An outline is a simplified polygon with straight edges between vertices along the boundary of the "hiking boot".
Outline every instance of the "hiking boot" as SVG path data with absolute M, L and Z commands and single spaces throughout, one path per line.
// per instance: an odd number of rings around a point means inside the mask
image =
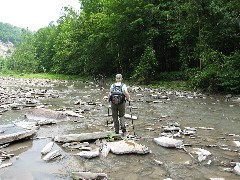
M 122 132 L 121 137 L 125 139 L 127 138 L 129 134 L 128 133 L 126 130 Z
M 123 128 L 122 131 L 122 133 L 125 133 L 126 132 L 126 128 Z

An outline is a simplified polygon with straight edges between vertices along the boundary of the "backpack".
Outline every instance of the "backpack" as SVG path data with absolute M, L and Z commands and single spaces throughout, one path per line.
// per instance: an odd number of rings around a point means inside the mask
M 122 85 L 118 86 L 115 84 L 114 83 L 112 90 L 111 88 L 111 92 L 110 101 L 112 101 L 112 103 L 118 105 L 116 104 L 120 104 L 124 102 L 125 100 L 125 96 L 122 90 L 122 86 L 125 84 L 120 84 Z

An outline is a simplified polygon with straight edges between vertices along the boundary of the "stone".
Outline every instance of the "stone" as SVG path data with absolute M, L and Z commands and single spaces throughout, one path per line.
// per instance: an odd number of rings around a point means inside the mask
M 200 148 L 193 148 L 193 153 L 197 154 L 198 156 L 198 161 L 201 162 L 207 159 L 207 155 L 208 156 L 212 154 L 208 151 Z
M 236 163 L 235 167 L 234 168 L 234 172 L 238 175 L 240 176 L 240 163 Z
M 67 110 L 69 111 L 64 111 L 64 113 L 68 116 L 77 117 L 84 118 L 84 116 L 78 113 L 76 113 L 72 111 Z
M 89 159 L 91 158 L 98 157 L 100 154 L 99 148 L 96 148 L 96 149 L 89 151 L 82 151 L 74 155 Z
M 63 135 L 55 136 L 54 141 L 58 142 L 62 142 L 66 143 L 67 142 L 71 142 L 78 141 L 78 142 L 90 140 L 94 140 L 98 139 L 107 138 L 109 134 L 113 134 L 113 132 L 109 131 L 105 132 L 99 132 L 87 133 L 75 134 Z
M 137 120 L 138 119 L 137 116 L 128 114 L 126 114 L 123 116 L 127 119 Z
M 139 144 L 132 140 L 120 140 L 122 141 L 109 142 L 106 144 L 110 147 L 110 151 L 115 154 L 132 154 L 130 153 L 137 154 L 145 154 L 150 153 L 150 152 L 149 148 L 144 145 Z
M 183 145 L 183 141 L 181 140 L 176 139 L 168 137 L 160 137 L 158 138 L 154 138 L 154 142 L 156 142 L 156 144 L 160 145 L 160 146 L 172 148 L 181 147 L 179 146 Z
M 99 173 L 85 172 L 72 172 L 72 175 L 74 179 L 89 179 L 87 180 L 96 179 L 100 179 L 105 180 L 103 179 L 108 179 L 107 174 L 103 173 Z
M 238 147 L 240 147 L 240 141 L 233 141 L 234 144 Z
M 23 130 L 21 131 L 8 134 L 1 134 L 0 137 L 0 144 L 4 144 L 9 143 L 23 139 L 28 138 L 37 132 L 35 131 L 37 130 Z
M 36 122 L 40 125 L 52 124 L 56 124 L 58 122 L 65 121 L 69 120 L 69 116 L 68 118 L 64 113 L 52 110 L 51 109 L 39 108 L 40 109 L 35 109 L 26 113 L 25 116 L 28 120 L 38 121 Z
M 49 142 L 49 143 L 45 145 L 41 152 L 41 154 L 44 154 L 42 155 L 49 153 L 51 150 L 54 144 L 54 142 Z
M 44 156 L 43 159 L 44 161 L 48 161 L 52 160 L 57 157 L 61 155 L 60 150 L 56 150 L 52 151 L 46 154 L 45 158 Z

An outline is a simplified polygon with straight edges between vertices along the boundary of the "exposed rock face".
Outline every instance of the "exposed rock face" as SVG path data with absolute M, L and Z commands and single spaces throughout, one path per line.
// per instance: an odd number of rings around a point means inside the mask
M 4 57 L 4 58 L 9 55 L 11 55 L 11 54 L 14 50 L 14 45 L 10 42 L 5 43 L 1 41 L 0 42 L 0 56 Z

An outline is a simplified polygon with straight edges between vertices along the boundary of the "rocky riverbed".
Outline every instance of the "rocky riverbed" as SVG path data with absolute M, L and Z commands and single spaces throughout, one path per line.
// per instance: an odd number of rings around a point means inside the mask
M 109 105 L 107 97 L 109 84 L 97 84 L 93 82 L 29 79 L 9 77 L 0 77 L 0 179 L 70 179 L 74 178 L 79 179 L 171 179 L 239 179 L 240 171 L 240 136 L 239 132 L 240 122 L 240 96 L 231 96 L 207 95 L 197 92 L 186 92 L 175 90 L 167 90 L 163 88 L 154 89 L 136 86 L 128 86 L 133 101 L 127 105 L 127 112 L 125 117 L 127 121 L 128 135 L 124 136 L 116 136 L 113 132 L 113 127 Z

